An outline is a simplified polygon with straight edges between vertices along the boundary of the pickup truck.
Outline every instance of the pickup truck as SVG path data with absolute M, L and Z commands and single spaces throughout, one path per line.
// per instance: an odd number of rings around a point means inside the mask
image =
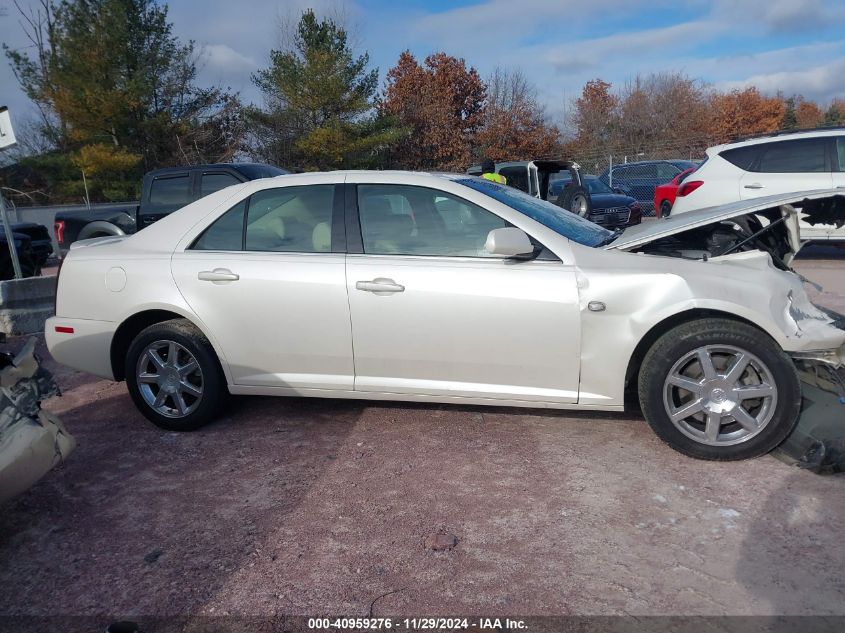
M 91 238 L 132 234 L 170 213 L 196 200 L 225 187 L 247 181 L 291 173 L 274 166 L 250 163 L 222 163 L 158 169 L 147 173 L 143 179 L 140 202 L 131 202 L 124 205 L 111 204 L 104 208 L 58 211 L 54 217 L 54 230 L 57 243 L 64 253 L 74 241 Z
M 34 223 L 20 223 L 11 225 L 12 233 L 23 277 L 40 276 L 42 268 L 53 251 L 53 245 L 47 227 Z M 14 279 L 14 270 L 9 247 L 9 241 L 1 223 L 0 226 L 0 280 Z

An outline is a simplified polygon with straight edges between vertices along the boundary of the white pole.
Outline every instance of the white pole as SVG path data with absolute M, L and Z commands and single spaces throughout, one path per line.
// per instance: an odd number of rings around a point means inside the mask
M 9 221 L 5 204 L 1 189 L 0 192 L 0 216 L 7 240 L 16 280 L 23 277 L 14 237 Z M 7 106 L 0 106 L 0 151 L 9 148 L 16 144 L 16 140 L 12 126 L 9 112 Z
M 612 189 L 613 185 L 613 156 L 611 153 L 609 156 L 609 185 Z

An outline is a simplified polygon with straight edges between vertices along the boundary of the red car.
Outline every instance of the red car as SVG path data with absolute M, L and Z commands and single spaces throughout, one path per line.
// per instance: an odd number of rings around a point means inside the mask
M 670 215 L 672 207 L 674 203 L 680 183 L 687 175 L 693 172 L 697 168 L 690 168 L 678 173 L 670 182 L 655 187 L 654 200 L 654 207 L 658 218 L 667 217 Z

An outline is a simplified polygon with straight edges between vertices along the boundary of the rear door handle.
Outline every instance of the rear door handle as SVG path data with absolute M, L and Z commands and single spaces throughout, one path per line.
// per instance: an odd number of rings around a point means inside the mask
M 202 281 L 210 281 L 216 283 L 222 283 L 235 281 L 239 280 L 239 275 L 225 268 L 216 268 L 211 271 L 200 271 L 198 274 L 198 279 Z
M 760 189 L 764 188 L 764 186 L 758 183 L 754 183 L 752 184 L 744 185 L 744 188 L 749 189 Z
M 371 292 L 378 294 L 382 293 L 387 294 L 399 292 L 403 292 L 405 287 L 396 283 L 391 279 L 385 278 L 377 278 L 370 281 L 356 281 L 356 289 L 364 291 Z

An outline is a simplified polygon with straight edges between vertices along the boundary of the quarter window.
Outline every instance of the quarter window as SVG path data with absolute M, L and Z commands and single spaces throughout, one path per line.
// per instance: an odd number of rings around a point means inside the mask
M 502 218 L 472 203 L 442 191 L 420 187 L 397 185 L 358 185 L 358 202 L 364 252 L 370 254 L 387 254 L 474 257 L 495 257 L 483 249 L 490 230 L 509 226 Z
M 737 167 L 745 171 L 749 171 L 757 157 L 760 149 L 760 145 L 751 145 L 749 146 L 743 146 L 726 150 L 720 153 L 720 156 Z
M 838 168 L 840 172 L 845 172 L 845 137 L 836 137 L 836 146 L 838 161 Z

